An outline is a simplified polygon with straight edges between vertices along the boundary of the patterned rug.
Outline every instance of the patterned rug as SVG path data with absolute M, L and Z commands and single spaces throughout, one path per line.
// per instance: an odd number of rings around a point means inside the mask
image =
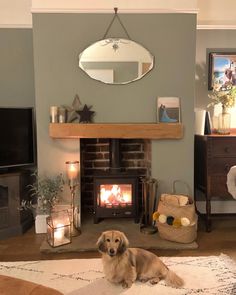
M 157 294 L 168 295 L 191 295 L 195 294 L 228 295 L 236 295 L 236 264 L 227 256 L 223 254 L 219 256 L 195 257 L 164 257 L 160 258 L 168 265 L 168 267 L 177 273 L 185 280 L 185 284 L 183 288 L 177 289 L 166 286 L 164 280 L 155 286 L 148 283 L 135 282 L 130 289 L 123 289 L 121 286 L 112 284 L 105 280 L 102 270 L 101 259 L 81 259 L 59 260 L 24 261 L 18 262 L 0 262 L 0 274 L 26 280 L 49 287 L 53 288 L 67 295 L 95 295 L 116 295 L 121 294 L 126 295 L 142 295 L 146 294 L 151 295 Z

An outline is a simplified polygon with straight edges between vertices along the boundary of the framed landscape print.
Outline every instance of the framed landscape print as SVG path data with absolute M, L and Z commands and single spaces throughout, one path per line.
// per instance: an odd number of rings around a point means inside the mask
M 236 52 L 232 52 L 224 53 L 223 52 L 219 53 L 212 52 L 210 53 L 209 54 L 209 63 L 208 84 L 208 90 L 212 90 L 213 89 L 213 85 L 216 83 L 223 86 L 229 82 L 236 86 Z
M 157 122 L 164 123 L 176 123 L 180 122 L 180 98 L 178 97 L 158 97 L 157 100 Z

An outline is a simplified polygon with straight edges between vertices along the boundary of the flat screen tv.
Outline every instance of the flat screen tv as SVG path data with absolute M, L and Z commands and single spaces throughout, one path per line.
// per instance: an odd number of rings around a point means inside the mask
M 16 167 L 20 168 L 24 166 L 33 166 L 36 162 L 35 127 L 34 113 L 34 109 L 29 107 L 22 108 L 4 107 L 0 107 L 0 169 L 8 169 Z

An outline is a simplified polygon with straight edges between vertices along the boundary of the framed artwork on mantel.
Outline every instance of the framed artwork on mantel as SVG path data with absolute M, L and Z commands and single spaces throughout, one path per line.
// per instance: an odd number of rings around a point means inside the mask
M 180 98 L 178 97 L 158 97 L 157 100 L 157 122 L 162 123 L 176 123 L 180 122 Z
M 236 52 L 213 52 L 209 53 L 209 62 L 208 83 L 208 90 L 212 90 L 215 83 L 222 86 L 227 85 L 229 82 L 236 86 Z

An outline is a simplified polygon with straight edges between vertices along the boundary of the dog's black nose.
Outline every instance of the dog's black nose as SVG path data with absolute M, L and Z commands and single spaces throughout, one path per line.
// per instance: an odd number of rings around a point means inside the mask
M 112 247 L 109 251 L 109 252 L 112 256 L 115 252 L 115 251 Z

